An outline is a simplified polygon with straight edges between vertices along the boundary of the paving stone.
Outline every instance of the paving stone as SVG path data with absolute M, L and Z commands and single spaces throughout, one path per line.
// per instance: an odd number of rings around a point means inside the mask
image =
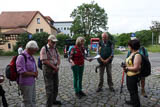
M 98 93 L 97 94 L 96 90 L 98 86 L 99 78 L 99 72 L 95 74 L 95 68 L 98 64 L 96 60 L 90 63 L 89 62 L 85 62 L 85 66 L 83 78 L 83 90 L 87 95 L 88 96 L 81 98 L 83 99 L 78 99 L 75 97 L 75 93 L 73 87 L 73 73 L 67 60 L 62 58 L 59 74 L 59 95 L 57 98 L 59 101 L 60 99 L 63 104 L 63 105 L 57 107 L 131 107 L 125 104 L 125 100 L 129 100 L 130 98 L 129 92 L 128 92 L 126 84 L 126 80 L 124 80 L 124 82 L 123 93 L 120 94 L 121 77 L 122 75 L 121 70 L 122 72 L 122 68 L 120 68 L 120 64 L 123 60 L 120 57 L 116 56 L 113 61 L 112 72 L 114 87 L 116 91 L 115 93 L 110 92 L 108 87 L 107 80 L 107 76 L 105 72 L 104 78 L 104 82 L 103 91 Z M 155 107 L 159 107 L 160 105 L 160 95 L 159 97 L 160 91 L 160 80 L 157 76 L 155 72 L 156 72 L 156 68 L 152 68 L 153 75 L 150 76 L 146 78 L 146 90 L 148 97 L 149 98 L 145 98 L 141 96 L 140 89 L 139 87 L 139 93 L 141 101 L 143 107 L 150 107 L 154 106 Z M 22 99 L 22 96 L 18 96 L 18 93 L 17 84 L 14 82 L 12 86 L 9 86 L 8 82 L 10 82 L 6 79 L 4 83 L 2 85 L 6 92 L 6 97 L 9 104 L 9 107 L 19 107 L 21 103 Z M 44 83 L 42 71 L 39 71 L 39 76 L 37 80 L 36 81 L 36 97 L 37 107 L 45 107 L 46 102 L 46 98 L 45 85 Z M 11 57 L 5 57 L 6 59 L 6 65 L 10 61 Z M 4 71 L 4 67 L 0 65 L 0 72 Z

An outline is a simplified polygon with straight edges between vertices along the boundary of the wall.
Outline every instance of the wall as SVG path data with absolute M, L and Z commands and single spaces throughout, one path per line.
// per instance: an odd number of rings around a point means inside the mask
M 45 20 L 38 12 L 37 14 L 34 18 L 30 24 L 27 29 L 27 31 L 33 34 L 36 33 L 36 29 L 43 29 L 43 32 L 47 32 L 47 33 L 51 34 L 51 31 L 50 26 Z M 40 18 L 40 24 L 37 24 L 37 18 Z

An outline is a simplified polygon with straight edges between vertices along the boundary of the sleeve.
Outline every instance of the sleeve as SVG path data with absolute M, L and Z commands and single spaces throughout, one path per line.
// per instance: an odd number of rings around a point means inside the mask
M 114 47 L 112 43 L 111 47 L 112 51 L 111 56 L 114 56 Z
M 74 52 L 75 48 L 72 48 L 69 56 L 69 62 L 71 58 L 73 61 Z
M 26 66 L 25 62 L 26 64 L 24 56 L 20 55 L 19 55 L 16 61 L 16 65 L 17 71 L 20 75 L 21 74 L 25 72 L 27 72 L 26 67 Z
M 130 56 L 131 52 L 129 50 L 126 57 L 127 58 Z
M 46 47 L 42 47 L 42 48 L 40 52 L 40 60 L 46 60 L 47 58 L 47 54 L 45 48 Z

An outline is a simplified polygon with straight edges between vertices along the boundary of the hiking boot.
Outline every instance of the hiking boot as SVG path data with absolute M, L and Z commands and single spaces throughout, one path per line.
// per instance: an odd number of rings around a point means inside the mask
M 78 93 L 82 96 L 86 96 L 86 94 L 82 91 L 81 91 Z
M 145 92 L 144 89 L 142 92 L 141 90 L 141 95 L 146 98 L 148 97 Z
M 99 88 L 95 91 L 97 92 L 101 92 L 102 90 L 102 88 Z
M 134 105 L 135 104 L 131 101 L 125 101 L 126 104 L 130 105 Z
M 79 99 L 81 99 L 82 95 L 81 97 L 80 93 L 75 93 L 75 96 Z
M 52 103 L 54 104 L 52 105 L 62 105 L 61 101 L 56 101 Z
M 109 88 L 111 92 L 115 92 L 114 88 L 112 87 Z

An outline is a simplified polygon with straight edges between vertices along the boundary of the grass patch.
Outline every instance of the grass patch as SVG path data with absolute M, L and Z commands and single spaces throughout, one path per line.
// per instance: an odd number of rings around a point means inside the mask
M 150 46 L 146 47 L 149 52 L 153 52 L 154 54 L 156 52 L 160 52 L 160 45 L 154 45 L 152 46 L 151 44 Z
M 115 56 L 116 55 L 122 54 L 124 53 L 116 49 L 114 51 Z
M 13 56 L 17 55 L 17 52 L 11 51 L 6 52 L 1 50 L 0 51 L 0 56 Z

